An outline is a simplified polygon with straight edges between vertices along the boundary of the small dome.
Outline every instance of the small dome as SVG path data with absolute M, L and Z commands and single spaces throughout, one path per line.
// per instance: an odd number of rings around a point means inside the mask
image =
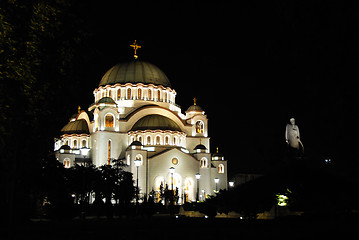
M 62 128 L 61 131 L 62 134 L 89 134 L 89 130 L 88 125 L 85 119 L 81 119 L 77 120 L 71 121 Z
M 113 85 L 117 83 L 122 84 L 131 83 L 135 84 L 139 83 L 148 84 L 161 85 L 165 87 L 171 87 L 170 82 L 165 74 L 159 68 L 152 64 L 147 62 L 139 61 L 133 61 L 131 62 L 127 62 L 118 64 L 113 67 L 107 71 L 100 81 L 99 86 Z
M 212 160 L 224 160 L 224 156 L 220 153 L 219 154 L 218 148 L 217 146 L 216 153 L 215 152 L 212 156 Z
M 132 146 L 142 146 L 142 143 L 139 141 L 136 140 L 134 141 L 129 145 Z
M 61 149 L 66 150 L 71 150 L 71 147 L 67 145 L 63 145 L 59 148 Z
M 112 98 L 108 97 L 105 97 L 101 98 L 101 99 L 96 102 L 98 103 L 106 103 L 115 104 L 115 102 Z
M 207 150 L 207 149 L 203 144 L 199 144 L 192 150 L 198 150 L 196 149 L 203 150 Z
M 186 113 L 189 112 L 194 111 L 199 112 L 203 112 L 203 110 L 200 106 L 196 105 L 193 105 L 189 107 L 186 111 Z
M 152 115 L 148 115 L 142 118 L 135 123 L 131 130 L 131 131 L 144 130 L 166 130 L 177 131 L 181 131 L 181 128 L 172 120 L 166 117 L 160 115 L 154 114 Z

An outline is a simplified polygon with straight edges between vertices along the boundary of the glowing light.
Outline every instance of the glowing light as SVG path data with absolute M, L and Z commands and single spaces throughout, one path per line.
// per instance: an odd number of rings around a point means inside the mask
M 286 195 L 278 194 L 276 195 L 277 201 L 277 205 L 282 207 L 287 206 L 288 198 Z
M 155 147 L 143 147 L 142 149 L 147 151 L 154 152 L 155 151 Z
M 328 158 L 324 160 L 325 162 L 325 164 L 330 165 L 332 161 L 330 158 Z
M 138 167 L 141 165 L 142 161 L 139 159 L 135 159 L 134 162 L 135 166 Z
M 87 155 L 90 150 L 89 148 L 81 148 L 80 150 L 82 155 L 84 156 L 88 156 Z
M 181 151 L 187 153 L 189 153 L 189 150 L 182 148 L 181 147 Z

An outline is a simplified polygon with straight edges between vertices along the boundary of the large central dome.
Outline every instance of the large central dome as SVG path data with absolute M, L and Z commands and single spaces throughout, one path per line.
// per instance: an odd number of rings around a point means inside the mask
M 165 87 L 171 87 L 170 82 L 167 77 L 159 68 L 152 64 L 147 62 L 139 61 L 134 61 L 130 62 L 122 63 L 116 65 L 107 71 L 101 80 L 99 86 L 113 85 L 117 83 L 121 84 L 130 83 L 136 84 L 139 83 L 148 84 L 161 85 Z

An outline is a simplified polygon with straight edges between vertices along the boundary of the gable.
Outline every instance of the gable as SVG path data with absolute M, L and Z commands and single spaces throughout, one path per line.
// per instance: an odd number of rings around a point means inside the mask
M 149 158 L 151 162 L 152 161 L 158 159 L 160 159 L 173 156 L 174 155 L 185 158 L 188 158 L 194 161 L 198 162 L 198 160 L 190 154 L 186 153 L 182 151 L 177 148 L 173 148 L 161 152 Z

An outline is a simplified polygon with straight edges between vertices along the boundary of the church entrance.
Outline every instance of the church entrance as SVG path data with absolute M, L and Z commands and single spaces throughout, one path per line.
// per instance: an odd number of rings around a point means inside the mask
M 176 204 L 181 203 L 181 195 L 182 195 L 181 191 L 182 179 L 181 175 L 177 173 L 173 173 L 173 177 L 172 178 L 172 174 L 169 174 L 167 179 L 168 188 L 171 192 L 172 196 L 173 195 L 175 205 Z
M 194 201 L 194 192 L 193 187 L 194 189 L 193 180 L 189 178 L 188 177 L 185 181 L 184 188 L 184 194 L 183 201 L 184 199 L 183 203 L 190 202 Z

